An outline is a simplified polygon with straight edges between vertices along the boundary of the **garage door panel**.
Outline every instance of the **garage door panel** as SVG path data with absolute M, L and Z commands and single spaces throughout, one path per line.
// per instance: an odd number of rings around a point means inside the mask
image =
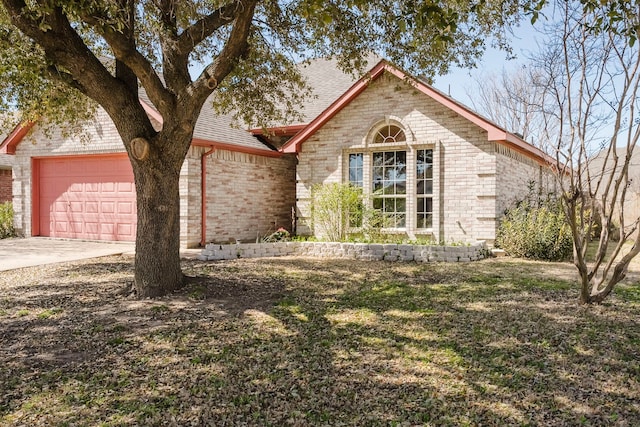
M 39 214 L 40 234 L 44 236 L 74 238 L 84 238 L 106 240 L 135 240 L 136 218 L 136 198 L 131 165 L 126 156 L 91 156 L 72 158 L 55 158 L 38 160 L 39 174 L 40 204 Z
M 100 203 L 101 207 L 101 212 L 104 214 L 108 214 L 115 213 L 115 202 L 102 202 Z
M 99 202 L 95 201 L 90 201 L 85 203 L 85 213 L 89 214 L 98 213 L 99 211 Z
M 80 201 L 75 201 L 73 202 L 69 202 L 69 213 L 73 214 L 74 213 L 80 213 L 84 212 L 84 203 Z
M 115 228 L 113 224 L 103 223 L 101 224 L 100 225 L 100 232 L 103 234 L 112 235 L 114 234 L 114 230 Z
M 115 183 L 111 182 L 107 182 L 105 183 L 101 183 L 101 190 L 100 188 L 101 193 L 115 193 L 116 191 L 116 187 Z
M 119 223 L 117 226 L 118 234 L 121 235 L 128 235 L 132 233 L 133 232 L 133 228 L 131 224 Z
M 134 209 L 134 204 L 131 202 L 118 202 L 117 207 L 118 205 L 118 211 L 117 209 L 118 214 L 122 214 L 129 215 L 133 213 Z

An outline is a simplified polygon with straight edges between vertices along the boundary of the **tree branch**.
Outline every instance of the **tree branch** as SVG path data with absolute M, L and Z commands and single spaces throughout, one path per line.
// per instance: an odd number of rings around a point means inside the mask
M 238 0 L 221 7 L 214 12 L 202 18 L 183 31 L 178 38 L 177 47 L 177 52 L 182 55 L 186 56 L 199 44 L 221 27 L 231 22 L 247 8 L 254 8 L 256 2 L 245 2 Z
M 57 71 L 65 70 L 65 74 L 59 74 L 60 78 L 100 104 L 112 118 L 120 116 L 121 120 L 113 120 L 123 136 L 128 129 L 123 123 L 134 121 L 142 123 L 148 136 L 156 134 L 153 127 L 143 108 L 139 103 L 137 91 L 132 92 L 125 83 L 113 76 L 87 46 L 79 35 L 73 28 L 60 6 L 52 9 L 49 13 L 35 17 L 30 13 L 23 0 L 1 0 L 14 25 L 39 45 L 44 50 L 47 60 L 56 66 Z
M 217 86 L 233 69 L 235 62 L 245 54 L 249 48 L 248 40 L 254 13 L 258 0 L 251 0 L 249 1 L 240 2 L 242 8 L 238 12 L 232 29 L 228 39 L 224 47 L 216 59 L 209 65 L 205 69 L 192 85 L 194 92 L 199 94 L 203 102 L 212 92 Z
M 163 116 L 170 114 L 175 105 L 175 98 L 166 88 L 150 62 L 135 48 L 135 41 L 121 32 L 119 32 L 109 26 L 104 24 L 104 20 L 100 19 L 95 15 L 89 15 L 85 14 L 80 17 L 84 22 L 93 27 L 105 40 L 110 47 L 115 56 L 117 61 L 120 61 L 133 71 L 146 91 L 148 96 L 155 106 Z

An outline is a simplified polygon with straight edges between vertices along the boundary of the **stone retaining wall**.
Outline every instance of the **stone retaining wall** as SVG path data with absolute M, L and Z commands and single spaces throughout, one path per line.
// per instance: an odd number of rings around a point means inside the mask
M 485 241 L 466 246 L 434 246 L 399 244 L 332 243 L 326 242 L 296 242 L 221 244 L 207 244 L 198 258 L 202 260 L 227 260 L 241 258 L 249 258 L 287 256 L 301 256 L 382 261 L 451 262 L 466 262 L 484 259 L 488 252 Z

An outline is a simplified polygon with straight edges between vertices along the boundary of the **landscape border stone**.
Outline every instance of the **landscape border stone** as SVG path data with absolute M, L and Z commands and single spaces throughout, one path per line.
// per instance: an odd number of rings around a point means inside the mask
M 393 244 L 340 243 L 326 242 L 286 242 L 264 243 L 212 244 L 207 244 L 197 258 L 204 261 L 228 260 L 242 258 L 264 258 L 284 256 L 301 256 L 325 258 L 337 258 L 342 259 L 399 261 L 408 262 L 469 262 L 483 259 L 491 255 L 484 240 L 465 246 L 456 246 Z

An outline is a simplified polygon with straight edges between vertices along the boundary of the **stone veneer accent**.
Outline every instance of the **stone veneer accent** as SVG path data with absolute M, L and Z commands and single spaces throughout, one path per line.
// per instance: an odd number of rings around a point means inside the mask
M 375 261 L 456 262 L 467 262 L 480 260 L 486 258 L 488 252 L 486 242 L 477 242 L 468 246 L 437 246 L 398 244 L 335 243 L 329 242 L 278 242 L 274 243 L 244 243 L 223 245 L 217 244 L 207 244 L 198 257 L 202 261 L 227 260 L 242 258 L 255 258 L 285 256 L 297 256 L 351 259 Z

